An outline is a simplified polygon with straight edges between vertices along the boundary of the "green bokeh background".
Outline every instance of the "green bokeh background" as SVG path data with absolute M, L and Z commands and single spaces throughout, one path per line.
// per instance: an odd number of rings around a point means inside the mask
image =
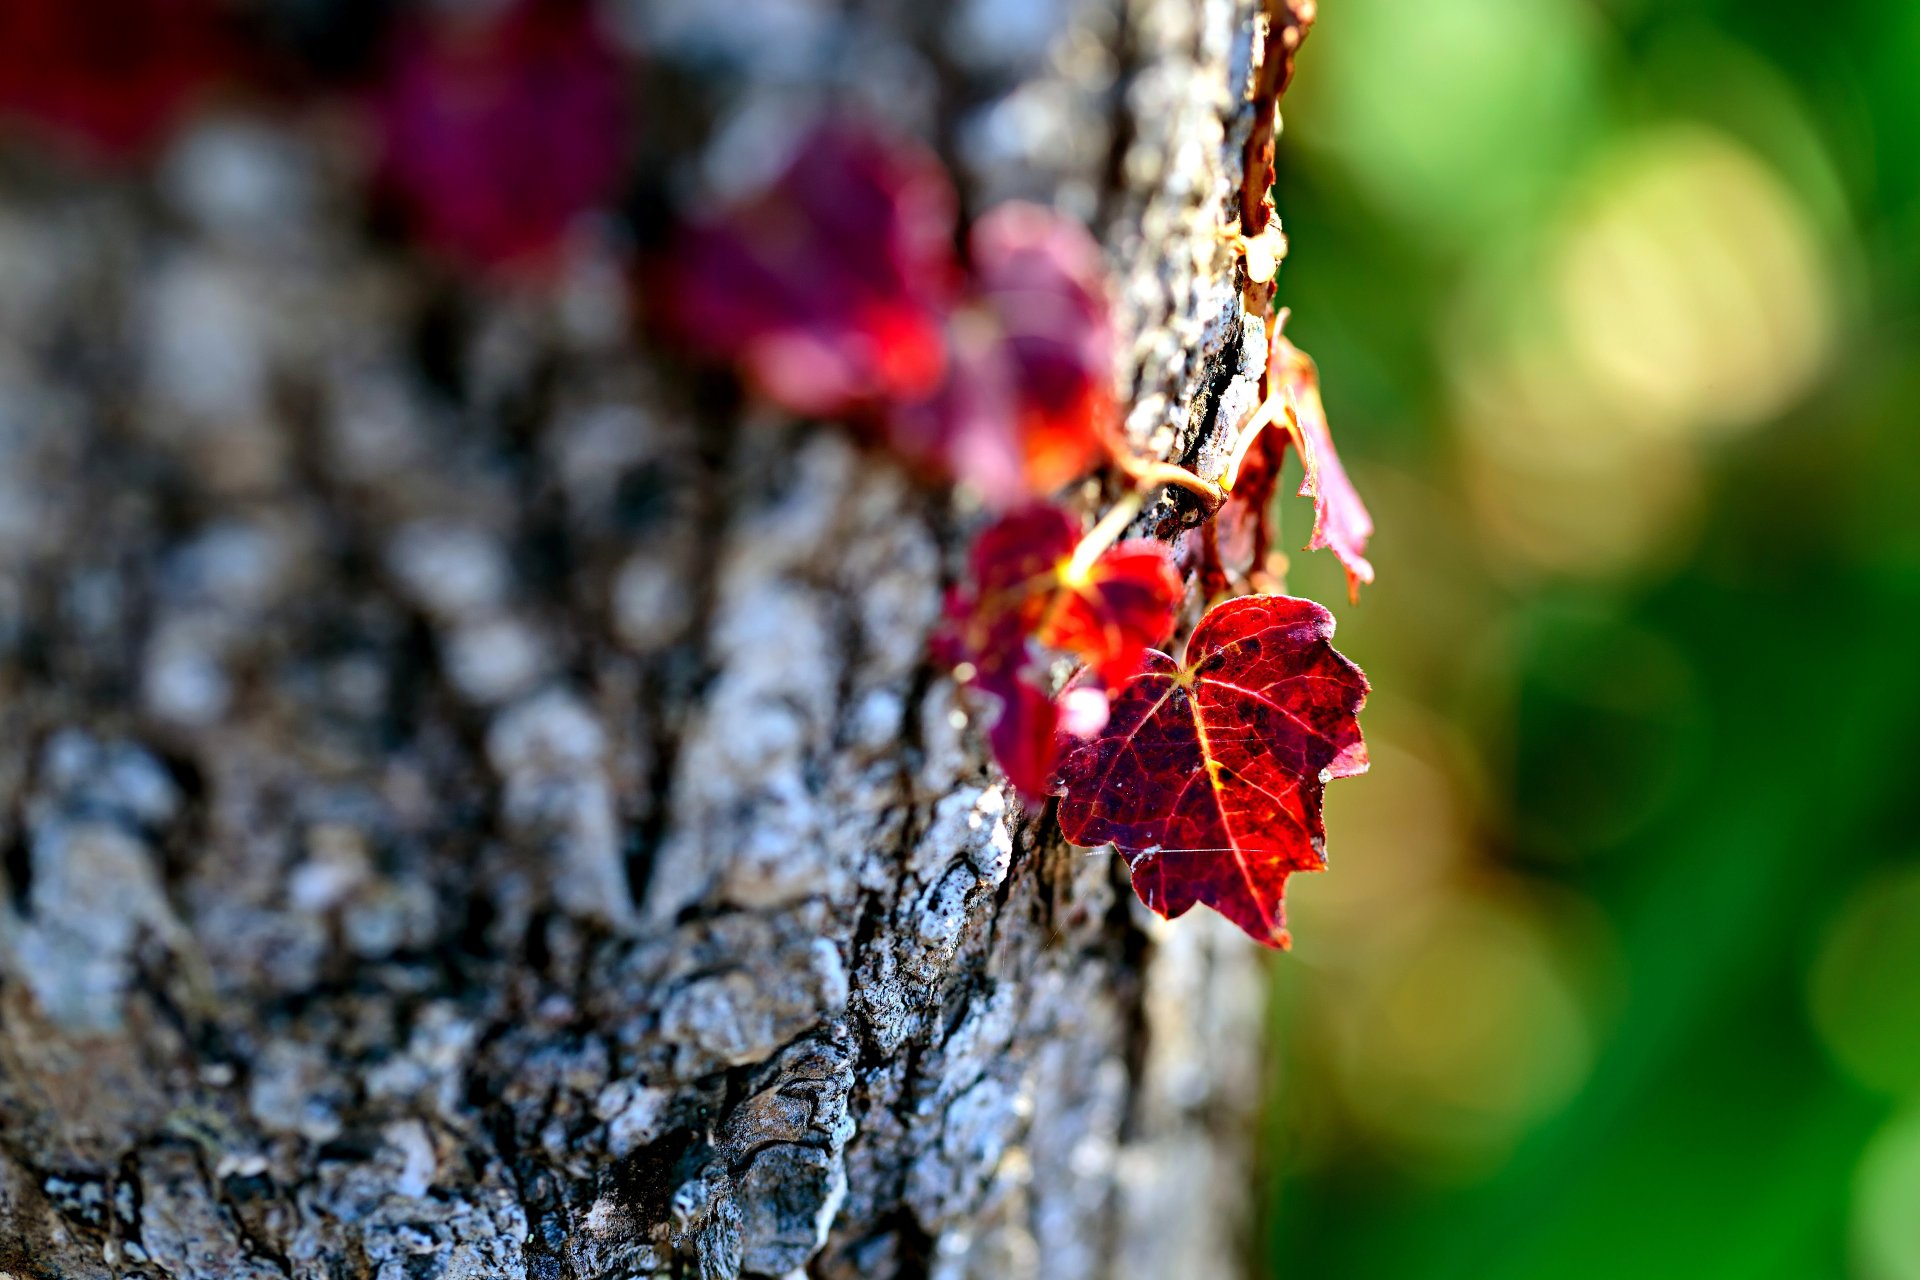
M 1330 874 L 1297 879 L 1289 892 L 1295 951 L 1275 961 L 1269 1106 L 1259 1141 L 1262 1263 L 1274 1277 L 1920 1279 L 1920 432 L 1920 4 L 1541 0 L 1330 0 L 1287 97 L 1276 197 L 1291 244 L 1279 291 L 1296 341 L 1318 359 L 1334 434 L 1375 516 L 1377 584 L 1340 614 L 1340 645 L 1371 673 L 1372 774 L 1329 789 Z M 1339 601 L 1338 569 L 1320 553 L 1293 556 L 1292 590 Z M 1303 543 L 1308 510 L 1289 499 L 1284 540 Z

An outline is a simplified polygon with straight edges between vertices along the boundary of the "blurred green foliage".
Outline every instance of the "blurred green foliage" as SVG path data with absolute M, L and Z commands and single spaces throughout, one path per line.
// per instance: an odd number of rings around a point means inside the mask
M 1329 874 L 1296 879 L 1289 895 L 1296 950 L 1277 961 L 1271 1105 L 1262 1140 L 1267 1269 L 1276 1277 L 1920 1279 L 1920 431 L 1920 5 L 1904 0 L 1811 7 L 1782 0 L 1455 0 L 1445 6 L 1342 0 L 1325 6 L 1286 103 L 1277 198 L 1293 250 L 1280 279 L 1293 337 L 1319 360 L 1335 434 L 1376 517 L 1378 584 L 1341 616 L 1341 644 L 1373 677 L 1371 775 L 1329 788 Z M 1294 557 L 1293 590 L 1339 601 L 1338 568 L 1319 555 Z M 1303 542 L 1306 512 L 1289 499 L 1283 532 Z

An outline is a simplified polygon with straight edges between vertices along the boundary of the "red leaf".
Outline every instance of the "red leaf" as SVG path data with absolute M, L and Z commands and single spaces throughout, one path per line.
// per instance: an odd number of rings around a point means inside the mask
M 1282 895 L 1287 875 L 1324 866 L 1323 792 L 1326 779 L 1363 772 L 1368 762 L 1356 717 L 1369 689 L 1361 671 L 1332 648 L 1333 617 L 1314 602 L 1282 596 L 1252 596 L 1211 609 L 1188 641 L 1185 665 L 1158 651 L 1148 652 L 1145 669 L 1119 690 L 1106 728 L 1091 741 L 1069 745 L 1056 777 L 1061 829 L 1077 845 L 1112 843 L 1129 859 L 1136 893 L 1147 906 L 1170 919 L 1204 901 L 1263 943 L 1286 946 Z
M 110 156 L 124 156 L 141 150 L 161 137 L 195 96 L 234 67 L 238 52 L 222 27 L 216 5 L 209 0 L 5 0 L 0 5 L 0 114 L 22 116 L 55 134 Z
M 735 362 L 759 393 L 797 414 L 835 416 L 869 410 L 896 399 L 925 397 L 939 388 L 946 369 L 944 322 L 959 270 L 954 251 L 955 197 L 939 161 L 916 145 L 881 137 L 852 126 L 828 123 L 804 138 L 784 171 L 766 191 L 686 230 L 661 272 L 660 302 L 668 325 L 703 356 Z
M 592 7 L 577 0 L 515 0 L 502 12 L 435 12 L 399 30 L 378 102 L 384 145 L 382 178 L 425 243 L 479 266 L 540 266 L 557 250 L 576 219 L 618 196 L 628 152 L 629 128 L 626 71 L 621 55 L 596 23 Z
M 1174 613 L 1185 590 L 1174 567 L 1170 548 L 1154 540 L 1142 539 L 1119 543 L 1100 556 L 1085 574 L 1076 574 L 1070 565 L 1060 568 L 1033 636 L 1043 646 L 1078 655 L 1111 689 L 1138 672 L 1149 647 L 1164 640 L 1174 627 Z
M 1276 330 L 1272 343 L 1268 368 L 1269 394 L 1284 394 L 1294 410 L 1301 442 L 1305 477 L 1299 494 L 1315 499 L 1315 522 L 1308 549 L 1331 548 L 1346 570 L 1350 599 L 1357 599 L 1359 584 L 1373 582 L 1374 570 L 1363 554 L 1374 527 L 1371 518 L 1346 473 L 1333 444 L 1321 399 L 1315 363 Z
M 1027 667 L 1032 659 L 1027 642 L 1039 622 L 1061 564 L 1070 557 L 1080 534 L 1079 522 L 1059 507 L 1037 505 L 1010 513 L 978 533 L 970 550 L 967 578 L 948 594 L 942 628 L 936 635 L 936 655 L 953 665 L 967 664 L 983 687 Z
M 1000 701 L 999 711 L 988 733 L 989 745 L 1003 772 L 1024 798 L 1037 801 L 1047 794 L 1047 785 L 1058 758 L 1059 712 L 1051 698 L 1025 677 L 996 682 L 990 689 Z
M 1271 424 L 1256 437 L 1242 462 L 1228 498 L 1214 516 L 1215 553 L 1222 574 L 1242 581 L 1265 569 L 1272 542 L 1270 511 L 1273 497 L 1278 485 L 1287 437 Z M 1210 585 L 1210 591 L 1224 588 L 1224 583 Z
M 1004 516 L 979 534 L 970 553 L 968 579 L 950 594 L 938 650 L 943 659 L 966 668 L 973 685 L 1003 703 L 989 740 L 1004 771 L 1029 796 L 1043 795 L 1052 763 L 1059 710 L 1049 702 L 1043 712 L 1034 699 L 1045 702 L 1042 648 L 1076 655 L 1110 688 L 1137 672 L 1147 648 L 1170 633 L 1183 588 L 1166 545 L 1144 539 L 1109 547 L 1085 572 L 1076 572 L 1072 560 L 1081 535 L 1080 522 L 1058 507 L 1037 505 Z M 1088 728 L 1089 717 L 1085 706 L 1076 706 L 1070 724 Z
M 685 231 L 660 269 L 656 303 L 668 326 L 701 355 L 734 363 L 761 394 L 798 414 L 855 418 L 878 428 L 894 452 L 933 476 L 970 483 L 989 503 L 1006 508 L 1052 492 L 1094 467 L 1111 437 L 1114 348 L 1101 254 L 1084 227 L 1040 206 L 1010 202 L 984 214 L 969 233 L 971 275 L 963 278 L 953 245 L 955 198 L 938 161 L 918 148 L 842 123 L 816 128 L 769 190 Z
M 1112 687 L 1136 672 L 1147 648 L 1169 634 L 1184 590 L 1167 545 L 1145 539 L 1123 542 L 1106 550 L 1082 572 L 1072 564 L 1081 533 L 1079 522 L 1058 507 L 1036 505 L 1007 514 L 979 535 L 970 554 L 968 580 L 950 595 L 947 605 L 947 651 L 984 673 L 1016 670 L 1029 664 L 1028 641 L 1078 657 Z
M 970 293 L 949 326 L 953 371 L 938 393 L 918 401 L 901 401 L 889 417 L 888 438 L 898 452 L 972 484 L 988 501 L 1002 506 L 1051 493 L 1091 469 L 1104 456 L 1111 433 L 1113 341 L 1101 251 L 1083 227 L 1045 207 L 1012 201 L 990 210 L 974 224 L 969 240 L 973 276 Z

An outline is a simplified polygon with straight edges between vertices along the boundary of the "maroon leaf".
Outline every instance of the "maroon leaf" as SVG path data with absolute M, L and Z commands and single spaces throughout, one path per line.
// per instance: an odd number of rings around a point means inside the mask
M 949 324 L 952 373 L 937 393 L 920 401 L 899 401 L 888 418 L 889 439 L 896 451 L 972 484 L 990 503 L 1005 505 L 1049 494 L 1091 469 L 1107 451 L 1112 429 L 1113 343 L 1103 265 L 1098 247 L 1082 226 L 1042 206 L 1013 202 L 994 207 L 976 222 L 969 239 L 973 272 L 970 293 Z
M 140 151 L 161 137 L 195 96 L 233 69 L 238 55 L 212 0 L 5 0 L 0 5 L 0 115 L 20 117 L 50 133 L 104 155 L 121 156 Z
M 956 197 L 937 159 L 917 146 L 842 124 L 825 124 L 805 137 L 784 170 L 766 191 L 686 229 L 660 273 L 659 305 L 670 328 L 703 356 L 734 362 L 759 393 L 797 414 L 837 416 L 870 411 L 895 400 L 924 398 L 937 390 L 946 371 L 945 315 L 959 274 L 953 243 Z
M 1048 695 L 1028 678 L 1018 677 L 981 684 L 999 700 L 999 708 L 988 732 L 988 740 L 996 762 L 1021 795 L 1035 801 L 1047 795 L 1047 785 L 1058 757 L 1059 711 Z
M 1003 704 L 989 740 L 1003 769 L 1027 796 L 1042 796 L 1052 767 L 1060 710 L 1045 700 L 1045 649 L 1075 655 L 1109 688 L 1137 672 L 1145 651 L 1169 633 L 1183 588 L 1165 545 L 1143 539 L 1109 548 L 1082 571 L 1073 562 L 1081 535 L 1080 522 L 1057 507 L 1036 505 L 1006 515 L 978 535 L 969 558 L 969 576 L 948 598 L 944 625 L 936 643 L 938 655 L 961 671 L 966 681 Z M 1099 691 L 1082 686 L 1065 725 L 1072 730 L 1096 731 L 1105 715 L 1095 716 L 1087 696 L 1100 697 Z
M 583 0 L 514 0 L 503 10 L 429 12 L 398 30 L 378 103 L 383 139 L 382 180 L 422 241 L 470 265 L 542 268 L 582 214 L 611 203 L 619 192 L 628 151 L 629 112 L 623 60 Z
M 1209 611 L 1189 640 L 1184 665 L 1157 650 L 1148 652 L 1145 669 L 1118 690 L 1107 726 L 1091 741 L 1067 744 L 1055 781 L 1062 831 L 1077 845 L 1112 843 L 1129 859 L 1136 893 L 1147 906 L 1170 919 L 1202 901 L 1266 944 L 1286 946 L 1283 899 L 1287 875 L 1324 866 L 1323 794 L 1326 779 L 1364 772 L 1368 760 L 1356 717 L 1369 689 L 1361 671 L 1332 648 L 1333 617 L 1314 602 L 1282 596 L 1254 596 L 1231 601 Z

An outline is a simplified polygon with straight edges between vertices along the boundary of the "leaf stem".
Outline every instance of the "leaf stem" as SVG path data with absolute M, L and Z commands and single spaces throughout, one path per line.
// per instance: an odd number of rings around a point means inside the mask
M 1135 488 L 1124 495 L 1077 544 L 1064 573 L 1065 580 L 1072 584 L 1082 584 L 1089 580 L 1094 563 L 1114 544 L 1144 506 L 1147 488 Z
M 1236 482 L 1239 471 L 1252 446 L 1266 426 L 1273 421 L 1284 407 L 1279 396 L 1273 395 L 1262 402 L 1241 429 L 1222 475 L 1221 484 L 1223 488 L 1230 491 Z
M 1149 492 L 1162 486 L 1178 487 L 1193 493 L 1204 501 L 1208 515 L 1217 509 L 1225 499 L 1226 493 L 1221 484 L 1204 479 L 1186 468 L 1173 463 L 1143 461 L 1138 459 L 1122 457 L 1119 463 L 1123 471 L 1134 481 L 1138 489 Z
M 1065 581 L 1072 584 L 1084 584 L 1100 556 L 1114 544 L 1143 509 L 1147 498 L 1161 487 L 1168 486 L 1185 489 L 1201 498 L 1209 517 L 1224 501 L 1228 493 L 1222 484 L 1206 480 L 1184 467 L 1167 462 L 1147 462 L 1123 457 L 1118 464 L 1135 483 L 1078 543 L 1064 570 Z

